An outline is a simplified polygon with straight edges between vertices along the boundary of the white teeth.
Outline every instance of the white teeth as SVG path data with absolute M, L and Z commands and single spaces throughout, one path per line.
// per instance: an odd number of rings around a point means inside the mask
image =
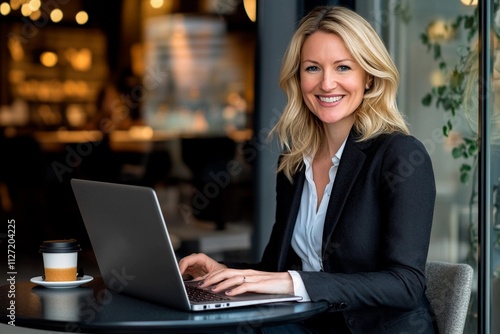
M 328 97 L 321 97 L 321 96 L 319 97 L 320 101 L 328 103 L 336 102 L 340 100 L 341 98 L 342 100 L 342 96 Z

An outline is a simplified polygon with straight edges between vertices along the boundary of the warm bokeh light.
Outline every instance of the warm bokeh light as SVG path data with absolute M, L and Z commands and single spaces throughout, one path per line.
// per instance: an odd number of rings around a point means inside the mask
M 34 21 L 38 20 L 39 18 L 40 20 L 41 15 L 41 11 L 39 10 L 37 10 L 33 12 L 30 15 L 30 19 Z
M 461 0 L 461 3 L 465 5 L 470 6 L 476 5 L 478 4 L 478 0 Z
M 163 6 L 164 2 L 163 0 L 150 0 L 150 4 L 152 8 L 161 8 Z
M 5 16 L 9 14 L 11 10 L 11 8 L 9 4 L 4 2 L 1 4 L 0 5 L 0 14 L 4 15 Z
M 439 41 L 449 41 L 453 39 L 455 35 L 455 32 L 451 25 L 442 19 L 437 19 L 429 24 L 427 27 L 427 32 L 430 40 L 434 42 Z
M 49 67 L 53 67 L 56 65 L 58 61 L 58 57 L 56 53 L 47 51 L 48 52 L 43 52 L 40 56 L 40 61 L 44 66 Z
M 21 14 L 26 17 L 30 16 L 32 12 L 32 10 L 29 5 L 29 4 L 26 3 L 21 6 Z
M 88 22 L 88 15 L 85 11 L 81 11 L 76 14 L 75 19 L 78 24 L 82 25 Z
M 249 18 L 252 22 L 255 22 L 256 20 L 256 0 L 244 0 L 243 2 L 246 13 Z
M 41 1 L 39 0 L 30 0 L 28 4 L 30 8 L 33 12 L 39 10 L 41 6 Z
M 61 21 L 63 17 L 63 12 L 59 9 L 55 9 L 50 13 L 50 17 L 53 22 L 56 23 Z
M 441 71 L 440 70 L 436 70 L 430 73 L 430 81 L 432 86 L 434 87 L 438 87 L 443 85 L 445 81 L 444 77 Z
M 65 57 L 70 63 L 73 68 L 78 71 L 87 71 L 91 69 L 92 65 L 92 54 L 91 50 L 87 48 L 83 48 L 79 50 L 73 49 L 75 48 L 71 48 L 65 51 Z
M 22 1 L 20 0 L 12 0 L 10 1 L 10 5 L 12 9 L 13 10 L 17 10 L 21 7 L 22 3 Z
M 13 60 L 17 62 L 22 61 L 24 57 L 24 50 L 22 45 L 20 39 L 16 38 L 9 38 L 7 44 L 8 49 Z
M 142 139 L 149 140 L 153 138 L 154 132 L 152 128 L 148 126 L 131 126 L 129 130 L 130 137 L 138 139 Z

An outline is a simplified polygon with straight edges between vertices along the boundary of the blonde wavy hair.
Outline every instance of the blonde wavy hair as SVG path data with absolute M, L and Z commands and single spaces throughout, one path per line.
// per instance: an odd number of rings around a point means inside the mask
M 279 82 L 288 99 L 287 103 L 281 116 L 271 133 L 277 135 L 283 150 L 283 154 L 278 165 L 278 172 L 283 171 L 288 179 L 292 180 L 292 175 L 297 172 L 302 164 L 304 154 L 316 154 L 325 138 L 325 133 L 322 123 L 307 107 L 302 97 L 300 86 L 300 74 L 301 50 L 305 41 L 309 36 L 318 31 L 335 34 L 342 38 L 347 49 L 364 70 L 373 78 L 371 87 L 365 92 L 363 100 L 354 114 L 355 118 L 354 128 L 360 135 L 358 140 L 363 141 L 377 136 L 383 133 L 398 132 L 409 133 L 406 121 L 397 108 L 396 99 L 399 77 L 398 72 L 382 41 L 369 23 L 358 14 L 346 8 L 337 6 L 321 6 L 314 9 L 301 20 L 297 29 L 293 36 L 283 57 Z

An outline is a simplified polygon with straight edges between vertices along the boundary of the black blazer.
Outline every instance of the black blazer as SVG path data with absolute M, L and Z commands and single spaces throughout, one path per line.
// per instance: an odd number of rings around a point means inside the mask
M 324 225 L 322 255 L 324 272 L 301 272 L 301 261 L 291 247 L 291 240 L 299 208 L 302 189 L 305 181 L 305 167 L 295 174 L 293 184 L 281 173 L 277 174 L 276 195 L 276 219 L 269 242 L 264 252 L 262 261 L 253 268 L 270 271 L 298 270 L 312 301 L 328 301 L 331 310 L 336 312 L 315 321 L 337 333 L 434 333 L 433 315 L 425 295 L 425 267 L 428 251 L 435 200 L 435 183 L 431 161 L 423 145 L 414 137 L 401 134 L 387 134 L 368 141 L 356 142 L 356 134 L 352 131 L 347 140 L 340 162 L 332 191 Z

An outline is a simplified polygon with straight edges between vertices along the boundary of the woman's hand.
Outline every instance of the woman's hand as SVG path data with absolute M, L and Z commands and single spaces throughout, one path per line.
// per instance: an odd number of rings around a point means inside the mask
M 209 273 L 221 270 L 228 267 L 221 264 L 204 254 L 200 253 L 187 256 L 183 258 L 179 261 L 179 268 L 182 275 L 189 275 L 196 279 L 201 279 L 205 277 Z
M 207 274 L 199 284 L 200 288 L 209 288 L 213 293 L 224 292 L 226 295 L 233 296 L 248 292 L 275 294 L 293 294 L 293 282 L 289 272 L 267 272 L 252 270 L 241 270 L 224 268 Z
M 207 288 L 216 293 L 225 291 L 226 294 L 232 296 L 248 292 L 275 294 L 293 294 L 293 282 L 289 272 L 267 272 L 252 270 L 244 270 L 230 269 L 202 253 L 188 255 L 179 261 L 179 266 L 180 270 L 183 275 L 187 274 L 200 281 L 198 284 L 200 288 Z

